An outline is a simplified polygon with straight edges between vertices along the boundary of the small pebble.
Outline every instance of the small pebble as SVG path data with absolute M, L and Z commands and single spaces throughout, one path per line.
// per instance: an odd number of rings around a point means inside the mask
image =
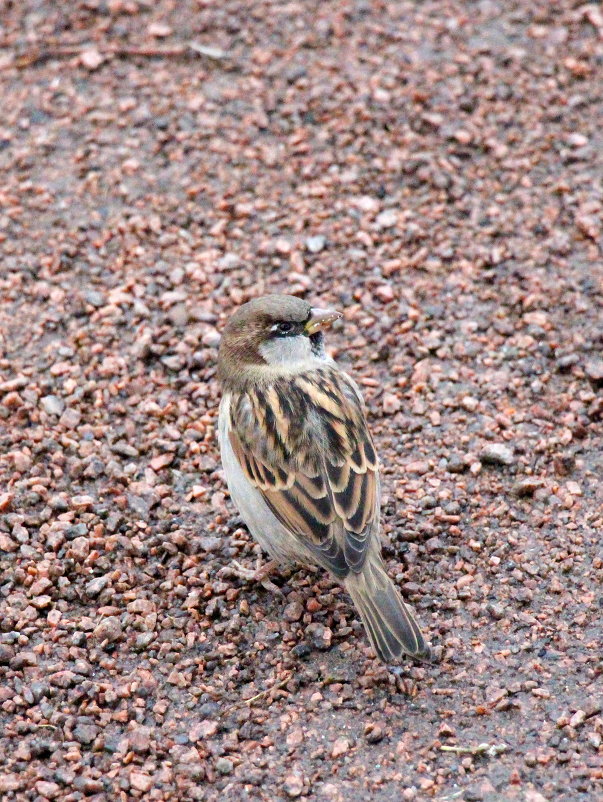
M 462 473 L 467 470 L 469 466 L 467 464 L 459 455 L 453 454 L 448 458 L 447 467 L 447 471 L 451 473 L 456 474 Z
M 117 617 L 112 616 L 104 619 L 98 624 L 94 630 L 94 636 L 99 640 L 113 642 L 119 639 L 122 633 L 122 625 Z
M 603 359 L 597 358 L 595 359 L 591 359 L 586 362 L 584 369 L 586 374 L 595 387 L 599 387 L 603 386 Z
M 80 743 L 86 745 L 91 744 L 95 739 L 99 731 L 99 727 L 92 723 L 78 723 L 73 732 L 74 738 Z
M 153 778 L 148 774 L 139 770 L 133 769 L 129 777 L 131 786 L 134 790 L 146 793 L 153 787 Z
M 302 794 L 303 788 L 303 778 L 297 774 L 290 774 L 285 777 L 283 784 L 283 789 L 289 798 L 297 798 Z
M 46 413 L 50 415 L 59 416 L 62 414 L 65 408 L 65 403 L 62 399 L 55 395 L 48 395 L 40 398 L 40 403 Z
M 512 449 L 503 444 L 489 444 L 482 449 L 479 456 L 483 464 L 507 466 L 513 465 L 515 461 Z
M 224 757 L 220 757 L 216 762 L 215 766 L 217 771 L 223 775 L 228 775 L 232 773 L 234 766 L 233 761 L 228 758 Z
M 383 411 L 385 415 L 390 415 L 394 414 L 400 410 L 402 405 L 400 399 L 396 396 L 390 393 L 384 393 L 383 400 Z
M 110 580 L 109 575 L 103 575 L 94 579 L 87 583 L 85 587 L 86 593 L 90 598 L 96 598 L 108 584 Z
M 398 212 L 394 209 L 387 209 L 378 214 L 375 220 L 375 224 L 378 229 L 386 229 L 394 227 L 398 221 Z
M 297 601 L 293 601 L 284 608 L 283 615 L 284 620 L 290 622 L 296 622 L 302 617 L 304 609 L 302 604 Z
M 534 477 L 527 477 L 520 480 L 513 485 L 511 489 L 511 493 L 518 498 L 525 498 L 532 497 L 536 491 L 543 486 L 543 481 Z
M 350 749 L 350 743 L 348 739 L 344 737 L 341 737 L 336 739 L 332 747 L 331 752 L 331 758 L 337 758 L 347 754 Z
M 314 647 L 320 650 L 327 650 L 331 647 L 332 637 L 332 632 L 330 628 L 318 623 L 314 623 L 306 626 L 306 633 Z
M 321 252 L 325 248 L 326 244 L 326 238 L 322 235 L 316 235 L 306 239 L 305 242 L 306 249 L 311 253 L 316 254 Z

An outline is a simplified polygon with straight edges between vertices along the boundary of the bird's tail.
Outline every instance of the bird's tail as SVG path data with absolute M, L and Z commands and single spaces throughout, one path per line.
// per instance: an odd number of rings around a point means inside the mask
M 380 659 L 388 663 L 404 654 L 420 659 L 430 659 L 430 649 L 425 640 L 411 610 L 403 601 L 397 588 L 387 574 L 381 560 L 367 560 L 361 573 L 357 574 L 350 572 L 344 581 L 344 585 L 359 612 L 372 645 Z

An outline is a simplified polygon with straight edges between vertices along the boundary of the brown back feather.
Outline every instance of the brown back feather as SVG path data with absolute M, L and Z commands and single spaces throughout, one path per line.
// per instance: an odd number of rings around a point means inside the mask
M 248 480 L 259 489 L 273 513 L 316 557 L 318 562 L 340 578 L 361 571 L 372 538 L 377 536 L 379 511 L 377 458 L 367 427 L 361 399 L 355 386 L 347 376 L 332 366 L 324 366 L 299 375 L 293 384 L 290 379 L 277 379 L 263 388 L 251 387 L 233 395 L 231 406 L 231 443 Z

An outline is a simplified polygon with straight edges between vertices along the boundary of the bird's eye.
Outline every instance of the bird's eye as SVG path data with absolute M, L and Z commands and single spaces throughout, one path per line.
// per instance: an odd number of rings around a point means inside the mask
M 278 334 L 286 335 L 292 333 L 294 330 L 294 323 L 284 321 L 276 324 L 272 329 Z

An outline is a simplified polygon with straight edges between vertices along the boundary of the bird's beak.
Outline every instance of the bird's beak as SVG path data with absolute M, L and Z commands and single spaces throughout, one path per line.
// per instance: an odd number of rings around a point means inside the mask
M 305 325 L 305 330 L 306 334 L 311 335 L 328 327 L 335 321 L 342 317 L 341 313 L 332 309 L 311 308 L 310 318 Z

